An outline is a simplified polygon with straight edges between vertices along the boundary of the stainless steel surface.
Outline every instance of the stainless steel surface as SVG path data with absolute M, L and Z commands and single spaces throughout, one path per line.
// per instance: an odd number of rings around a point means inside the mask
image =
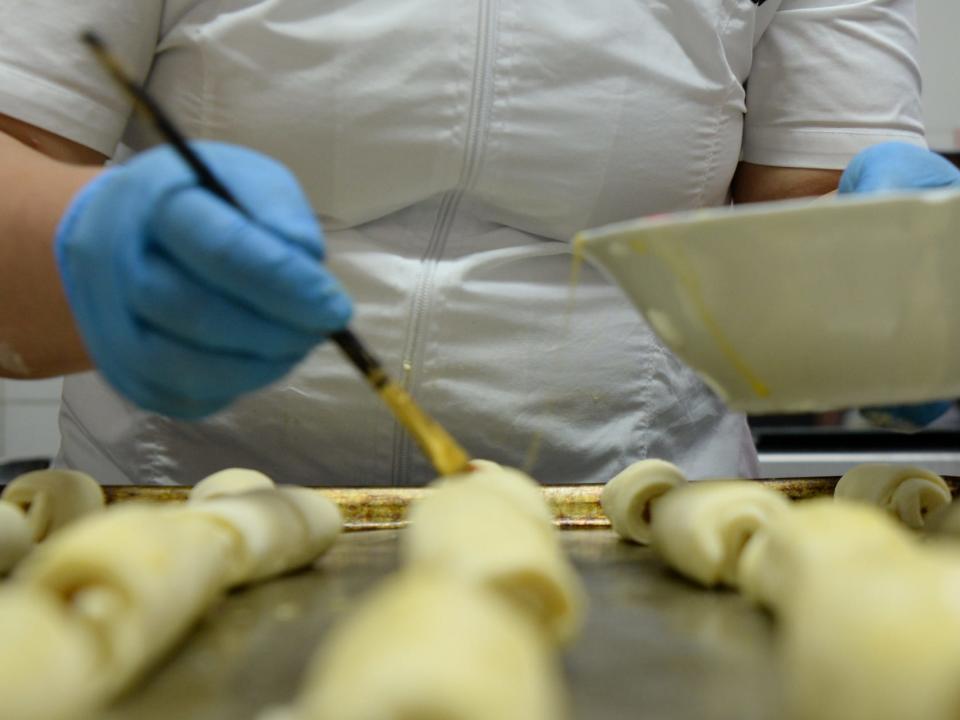
M 784 452 L 759 453 L 761 475 L 768 478 L 788 477 L 797 478 L 808 476 L 840 476 L 853 467 L 865 463 L 886 463 L 915 465 L 942 475 L 960 475 L 960 448 L 954 452 L 936 452 L 928 451 L 906 452 Z
M 648 549 L 622 543 L 607 529 L 563 531 L 562 538 L 588 589 L 590 606 L 582 638 L 564 655 L 574 718 L 595 720 L 638 719 L 748 720 L 778 717 L 775 662 L 771 619 L 731 592 L 705 592 L 665 570 Z M 266 707 L 289 700 L 296 691 L 304 666 L 331 625 L 348 611 L 360 595 L 397 566 L 396 529 L 346 534 L 313 570 L 235 592 L 214 609 L 167 661 L 155 669 L 108 713 L 107 720 L 252 720 Z

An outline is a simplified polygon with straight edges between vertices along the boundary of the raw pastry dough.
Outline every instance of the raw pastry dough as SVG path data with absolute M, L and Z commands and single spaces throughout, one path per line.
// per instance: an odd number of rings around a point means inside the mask
M 650 526 L 653 505 L 656 500 L 675 487 L 688 482 L 680 469 L 668 462 L 650 459 L 634 463 L 614 477 L 604 486 L 601 497 L 602 508 L 612 524 L 614 531 L 624 538 L 640 544 L 649 544 L 651 536 Z
M 400 573 L 384 582 L 338 627 L 307 673 L 304 692 L 293 711 L 282 716 L 302 720 L 376 720 L 389 718 L 397 720 L 556 720 L 564 717 L 562 692 L 557 669 L 543 637 L 524 615 L 496 594 L 440 573 L 415 570 Z
M 790 509 L 790 501 L 782 494 L 761 484 L 747 480 L 713 480 L 686 484 L 658 499 L 651 526 L 652 544 L 665 561 L 677 571 L 707 587 L 721 583 L 735 587 L 738 583 L 738 568 L 741 552 L 757 530 L 777 521 Z
M 921 529 L 924 525 L 928 516 L 951 502 L 950 488 L 939 475 L 918 467 L 882 464 L 862 464 L 848 471 L 840 480 L 835 489 L 835 497 L 862 501 L 881 507 L 900 519 L 911 528 Z
M 0 575 L 5 574 L 11 570 L 33 547 L 33 534 L 32 529 L 24 513 L 18 506 L 4 502 L 0 502 Z
M 0 594 L 0 694 L 5 718 L 10 708 L 17 708 L 16 720 L 68 720 L 94 713 L 180 638 L 227 587 L 293 569 L 311 561 L 331 544 L 341 525 L 337 507 L 315 490 L 293 487 L 254 490 L 231 495 L 229 483 L 218 482 L 224 495 L 179 506 L 127 504 L 81 520 L 55 535 L 29 555 Z
M 506 468 L 487 461 L 471 461 L 476 469 L 471 472 L 456 476 L 448 477 L 433 483 L 430 488 L 439 489 L 453 483 L 463 487 L 475 487 L 482 490 L 495 492 L 503 497 L 537 523 L 553 531 L 553 515 L 545 499 L 542 488 L 538 483 L 527 475 L 512 468 Z
M 944 536 L 952 539 L 960 537 L 960 500 L 952 502 L 929 515 L 926 523 L 924 529 L 933 535 Z
M 255 490 L 234 494 L 222 494 L 209 500 L 193 501 L 187 506 L 189 511 L 214 521 L 232 533 L 235 548 L 228 579 L 230 585 L 253 582 L 302 567 L 313 561 L 331 545 L 341 530 L 342 522 L 337 507 L 317 491 L 305 488 L 283 487 L 275 489 Z
M 792 679 L 787 688 L 787 700 L 796 717 L 806 720 L 902 720 L 907 717 L 928 720 L 956 720 L 960 715 L 960 693 L 957 689 L 957 678 L 960 673 L 960 610 L 956 589 L 960 584 L 960 573 L 955 556 L 949 561 L 919 552 L 907 562 L 877 563 L 870 567 L 844 566 L 841 576 L 815 577 L 801 592 L 791 610 L 780 617 L 785 677 Z
M 229 532 L 200 516 L 177 508 L 126 506 L 93 516 L 63 531 L 40 546 L 19 566 L 0 603 L 5 618 L 0 625 L 0 693 L 6 711 L 11 705 L 22 709 L 23 717 L 56 720 L 92 713 L 177 640 L 223 589 L 232 542 Z M 15 641 L 24 632 L 32 636 L 27 643 Z M 32 681 L 16 683 L 29 675 Z
M 298 511 L 304 523 L 309 551 L 312 557 L 307 557 L 303 562 L 310 562 L 314 560 L 331 546 L 342 531 L 343 527 L 342 517 L 338 506 L 314 488 L 295 486 L 279 486 L 278 490 Z
M 804 586 L 818 578 L 832 581 L 852 566 L 879 569 L 904 559 L 904 553 L 913 553 L 913 541 L 908 531 L 875 508 L 846 500 L 824 498 L 797 503 L 786 513 L 754 535 L 741 555 L 739 567 L 739 587 L 745 596 L 765 606 L 783 611 Z
M 102 666 L 100 659 L 101 646 L 93 628 L 73 617 L 68 603 L 40 588 L 9 584 L 0 588 L 0 692 L 2 699 L 3 717 L 12 720 L 76 720 L 90 714 L 98 699 L 107 695 L 103 684 L 108 680 L 100 670 Z
M 410 526 L 401 537 L 402 556 L 412 567 L 427 569 L 458 578 L 470 585 L 489 588 L 519 605 L 559 643 L 570 639 L 579 627 L 582 605 L 582 591 L 575 573 L 560 549 L 557 532 L 545 518 L 545 504 L 541 494 L 535 495 L 541 512 L 535 512 L 536 505 L 527 493 L 529 478 L 517 472 L 496 474 L 492 471 L 439 482 L 432 492 L 414 505 L 409 515 Z
M 197 502 L 227 495 L 235 495 L 254 490 L 274 489 L 275 484 L 271 478 L 256 470 L 241 468 L 230 468 L 215 473 L 198 482 L 191 490 L 189 496 L 189 502 Z
M 879 510 L 840 499 L 801 502 L 777 522 L 760 530 L 742 558 L 743 589 L 775 610 L 779 624 L 787 704 L 793 717 L 803 720 L 899 720 L 906 718 L 953 720 L 960 715 L 960 695 L 955 688 L 960 666 L 960 594 L 960 557 L 920 545 L 908 532 Z
M 271 720 L 380 720 L 544 720 L 564 717 L 565 701 L 552 651 L 556 644 L 570 638 L 579 625 L 583 595 L 577 579 L 560 550 L 558 537 L 540 488 L 530 478 L 514 470 L 486 465 L 470 473 L 441 480 L 410 510 L 410 525 L 401 537 L 406 569 L 380 586 L 335 632 L 314 662 L 298 704 L 266 716 Z
M 7 485 L 0 496 L 0 500 L 16 505 L 24 511 L 30 524 L 35 542 L 41 542 L 49 535 L 82 516 L 102 510 L 105 504 L 103 493 L 99 484 L 90 476 L 78 471 L 46 469 L 23 474 Z

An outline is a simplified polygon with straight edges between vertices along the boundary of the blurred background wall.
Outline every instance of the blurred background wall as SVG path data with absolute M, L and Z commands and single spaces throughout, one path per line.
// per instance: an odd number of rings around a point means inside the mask
M 960 2 L 956 0 L 917 0 L 918 4 L 921 41 L 921 58 L 924 81 L 924 107 L 928 138 L 931 147 L 940 150 L 960 150 L 960 40 Z

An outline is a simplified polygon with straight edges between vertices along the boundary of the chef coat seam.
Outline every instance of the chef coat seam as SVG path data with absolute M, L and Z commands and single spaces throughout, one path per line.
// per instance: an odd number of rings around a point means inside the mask
M 499 0 L 482 0 L 478 9 L 476 46 L 471 76 L 471 91 L 460 179 L 456 188 L 446 193 L 439 209 L 430 243 L 422 259 L 421 276 L 412 302 L 403 362 L 405 373 L 403 384 L 412 397 L 416 398 L 420 385 L 423 360 L 426 350 L 433 293 L 441 260 L 461 203 L 465 194 L 478 179 L 483 163 L 484 145 L 489 128 L 493 103 L 494 65 L 497 56 L 499 8 Z M 394 444 L 393 485 L 409 485 L 413 440 L 398 423 L 394 426 Z
M 680 392 L 679 382 L 670 382 L 684 379 L 683 375 L 676 374 L 672 377 L 666 372 L 667 384 L 672 390 L 676 391 L 675 396 L 677 402 L 683 415 L 684 420 L 687 425 L 692 425 L 694 421 L 690 406 L 690 401 L 686 392 Z M 649 337 L 664 368 L 668 369 L 674 364 L 678 364 L 676 357 L 669 353 L 652 331 Z
M 412 397 L 416 396 L 420 337 L 424 316 L 429 308 L 429 298 L 439 258 L 449 232 L 449 222 L 457 193 L 453 191 L 444 194 L 435 218 L 430 240 L 420 261 L 421 265 L 417 285 L 412 299 L 402 357 L 401 384 Z M 409 477 L 409 456 L 410 452 L 409 439 L 406 431 L 398 422 L 394 422 L 393 439 L 393 460 L 391 473 L 393 485 L 406 485 Z
M 752 129 L 760 131 L 767 131 L 795 135 L 828 135 L 851 136 L 874 136 L 878 137 L 899 136 L 914 138 L 921 137 L 919 133 L 907 130 L 860 128 L 845 128 L 841 129 L 831 128 L 815 128 L 811 127 L 795 128 L 787 128 L 772 124 L 765 125 L 753 125 Z M 763 143 L 756 143 L 762 146 Z
M 711 139 L 698 193 L 696 199 L 696 207 L 704 207 L 707 191 L 715 177 L 718 169 L 722 134 L 730 117 L 725 109 L 736 88 L 741 87 L 735 73 L 730 68 L 730 76 L 723 97 L 716 105 L 711 135 Z M 726 12 L 718 33 L 722 46 L 734 16 L 725 2 L 722 6 Z
M 642 333 L 637 334 L 640 342 L 641 358 L 646 357 L 647 361 L 644 367 L 644 381 L 639 384 L 638 400 L 641 408 L 634 415 L 633 431 L 631 435 L 634 447 L 625 449 L 627 456 L 624 460 L 624 466 L 636 461 L 647 459 L 650 442 L 651 424 L 652 391 L 655 378 L 655 366 L 649 353 L 650 345 L 654 346 L 654 352 L 658 351 L 657 344 L 651 330 L 647 330 L 646 336 Z M 644 353 L 644 344 L 648 345 Z
M 202 135 L 212 134 L 211 109 L 213 98 L 212 83 L 211 79 L 212 75 L 209 71 L 209 54 L 212 43 L 208 33 L 204 32 L 203 28 L 197 28 L 195 41 L 198 49 L 199 67 L 198 71 L 201 77 L 200 92 L 200 105 L 198 109 L 198 124 Z M 213 17 L 219 16 L 222 11 L 226 0 L 218 0 Z

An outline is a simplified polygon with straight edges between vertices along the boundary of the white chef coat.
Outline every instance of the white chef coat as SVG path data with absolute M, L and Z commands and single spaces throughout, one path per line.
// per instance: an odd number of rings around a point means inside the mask
M 867 145 L 894 139 L 922 143 L 913 0 L 380 0 L 83 0 L 5 0 L 0 9 L 0 110 L 111 155 L 119 142 L 136 151 L 155 141 L 74 38 L 80 28 L 98 28 L 190 136 L 240 143 L 275 156 L 296 172 L 327 230 L 330 265 L 358 302 L 354 327 L 423 405 L 451 430 L 472 455 L 528 468 L 541 482 L 603 482 L 632 461 L 651 456 L 675 461 L 692 476 L 751 474 L 756 459 L 744 417 L 731 413 L 657 341 L 617 289 L 595 271 L 585 270 L 571 303 L 569 239 L 578 229 L 656 212 L 723 204 L 738 160 L 770 165 L 839 168 Z M 326 484 L 421 484 L 434 475 L 404 433 L 334 349 L 316 350 L 291 376 L 201 423 L 183 423 L 139 411 L 115 395 L 95 373 L 67 379 L 63 395 L 61 463 L 86 470 L 103 482 L 192 482 L 224 466 L 257 467 L 281 481 Z

